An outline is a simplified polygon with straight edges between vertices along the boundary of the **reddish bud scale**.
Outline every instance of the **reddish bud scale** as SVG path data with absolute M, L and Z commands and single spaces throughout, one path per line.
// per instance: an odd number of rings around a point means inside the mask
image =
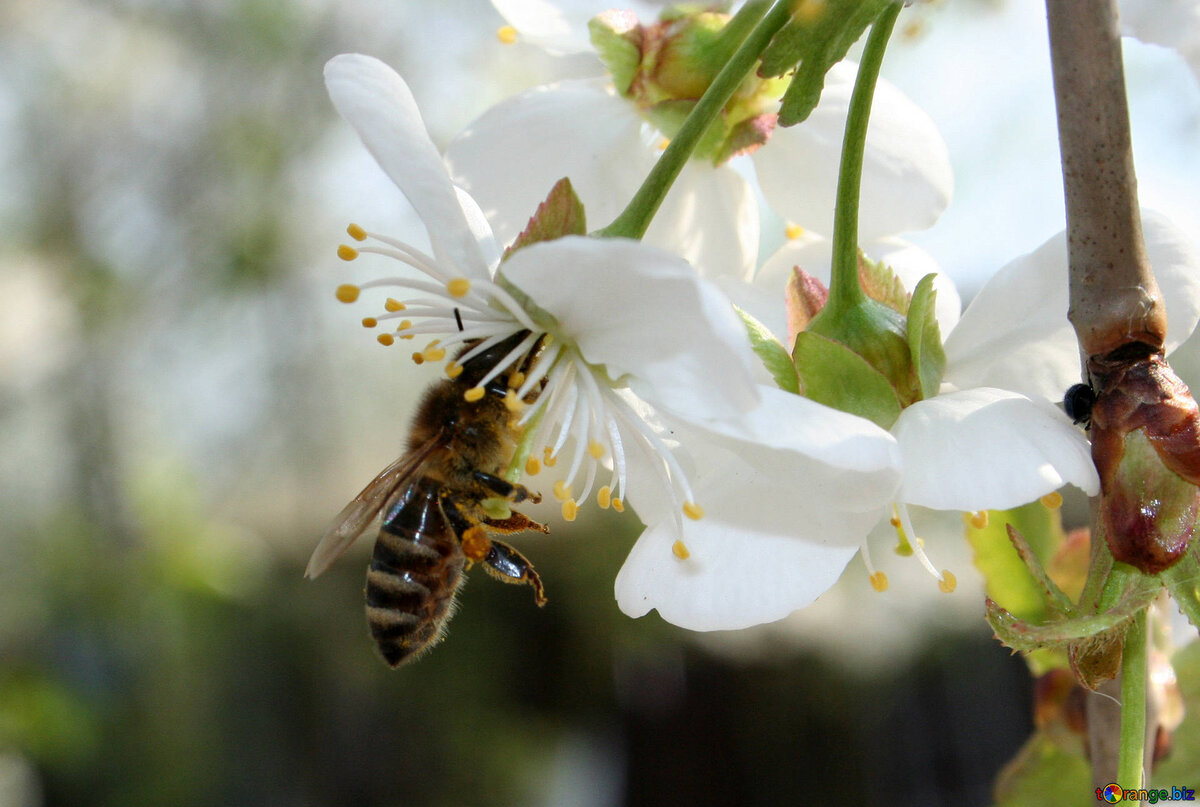
M 1102 485 L 1101 511 L 1106 538 L 1115 559 L 1133 565 L 1146 574 L 1156 574 L 1172 566 L 1188 551 L 1200 506 L 1200 428 L 1200 411 L 1187 386 L 1180 380 L 1159 353 L 1139 356 L 1126 349 L 1089 361 L 1089 371 L 1099 394 L 1092 409 L 1092 452 Z M 1143 442 L 1136 439 L 1139 432 L 1147 439 Z

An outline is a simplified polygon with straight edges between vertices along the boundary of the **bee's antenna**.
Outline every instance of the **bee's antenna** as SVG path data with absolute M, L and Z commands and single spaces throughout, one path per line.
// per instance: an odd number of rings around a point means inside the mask
M 454 309 L 454 313 L 458 329 L 460 332 L 464 331 L 464 327 L 459 310 L 456 306 Z

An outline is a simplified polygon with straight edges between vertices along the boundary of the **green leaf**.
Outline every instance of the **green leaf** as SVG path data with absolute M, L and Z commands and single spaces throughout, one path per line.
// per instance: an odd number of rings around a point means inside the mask
M 505 252 L 503 258 L 507 259 L 512 253 L 521 248 L 536 243 L 553 240 L 570 235 L 587 235 L 584 207 L 574 191 L 568 178 L 563 178 L 558 181 L 551 190 L 545 201 L 541 203 L 525 229 L 514 241 Z
M 735 305 L 734 309 L 741 318 L 747 329 L 752 348 L 774 380 L 778 387 L 789 392 L 799 394 L 799 383 L 795 367 L 786 349 L 763 324 Z
M 1043 621 L 1057 609 L 1068 614 L 1072 605 L 1044 571 L 1043 563 L 1049 561 L 1064 539 L 1060 513 L 1035 502 L 1012 510 L 988 512 L 987 526 L 977 527 L 968 522 L 965 535 L 975 554 L 975 565 L 984 577 L 988 596 L 1020 619 L 1036 623 Z M 1047 590 L 1055 602 L 1054 607 L 1048 607 Z
M 638 71 L 642 57 L 641 49 L 643 33 L 635 17 L 618 11 L 606 11 L 589 20 L 588 25 L 591 42 L 601 60 L 608 69 L 618 93 L 627 94 Z
M 781 126 L 790 126 L 805 120 L 816 106 L 823 88 L 825 74 L 836 63 L 844 58 L 850 46 L 857 40 L 890 0 L 799 0 L 790 21 L 776 35 L 763 54 L 760 75 L 767 77 L 779 76 L 796 67 L 796 71 L 783 99 L 779 121 Z
M 933 288 L 934 274 L 929 274 L 922 278 L 913 293 L 908 307 L 907 324 L 907 334 L 913 365 L 920 387 L 922 398 L 931 398 L 938 393 L 946 364 L 939 325 L 935 315 L 936 292 Z
M 798 333 L 793 350 L 793 361 L 803 393 L 806 397 L 834 408 L 870 419 L 882 428 L 889 429 L 900 415 L 901 405 L 895 391 L 887 378 L 862 357 L 841 343 L 809 331 Z
M 1000 772 L 995 783 L 995 807 L 1060 807 L 1067 804 L 1077 804 L 1092 790 L 1090 765 L 1085 754 L 1083 736 L 1069 731 L 1063 725 L 1055 725 L 1036 731 L 1017 754 Z

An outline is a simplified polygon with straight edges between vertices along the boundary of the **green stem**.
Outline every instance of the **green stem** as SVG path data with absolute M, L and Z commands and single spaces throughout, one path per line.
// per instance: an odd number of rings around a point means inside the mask
M 1122 713 L 1118 762 L 1118 782 L 1124 789 L 1139 789 L 1143 787 L 1143 773 L 1145 760 L 1147 689 L 1147 647 L 1146 610 L 1142 610 L 1133 619 L 1125 635 L 1122 659 L 1121 696 Z
M 861 306 L 865 298 L 859 279 L 858 266 L 858 215 L 865 144 L 873 96 L 887 44 L 902 6 L 899 2 L 887 4 L 873 25 L 862 56 L 848 111 L 839 170 L 833 234 L 833 254 L 830 290 L 826 306 L 834 312 Z
M 601 237 L 622 237 L 641 239 L 671 186 L 690 157 L 701 137 L 741 84 L 775 34 L 791 18 L 791 0 L 780 0 L 746 38 L 715 78 L 688 116 L 624 211 L 612 223 L 592 234 Z

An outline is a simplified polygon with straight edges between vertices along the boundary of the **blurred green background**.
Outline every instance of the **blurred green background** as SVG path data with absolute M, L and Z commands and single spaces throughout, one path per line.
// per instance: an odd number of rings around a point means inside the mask
M 369 537 L 315 584 L 300 577 L 308 554 L 332 516 L 400 450 L 413 397 L 438 374 L 378 348 L 331 292 L 350 270 L 333 257 L 347 220 L 420 242 L 419 223 L 331 110 L 320 80 L 321 65 L 336 52 L 359 49 L 387 59 L 409 79 L 439 143 L 504 94 L 555 76 L 586 74 L 590 65 L 499 45 L 493 34 L 502 21 L 485 0 L 438 2 L 214 0 L 5 0 L 0 18 L 0 807 L 166 805 L 563 805 L 988 804 L 989 782 L 1030 731 L 1028 678 L 1023 664 L 991 640 L 964 553 L 958 558 L 961 592 L 946 599 L 919 573 L 883 597 L 868 594 L 861 566 L 813 612 L 759 631 L 699 637 L 664 624 L 655 614 L 634 622 L 616 611 L 611 583 L 639 528 L 633 515 L 594 514 L 520 543 L 546 581 L 551 604 L 538 611 L 528 591 L 472 576 L 445 644 L 412 667 L 390 672 L 376 656 L 366 631 L 361 598 Z

